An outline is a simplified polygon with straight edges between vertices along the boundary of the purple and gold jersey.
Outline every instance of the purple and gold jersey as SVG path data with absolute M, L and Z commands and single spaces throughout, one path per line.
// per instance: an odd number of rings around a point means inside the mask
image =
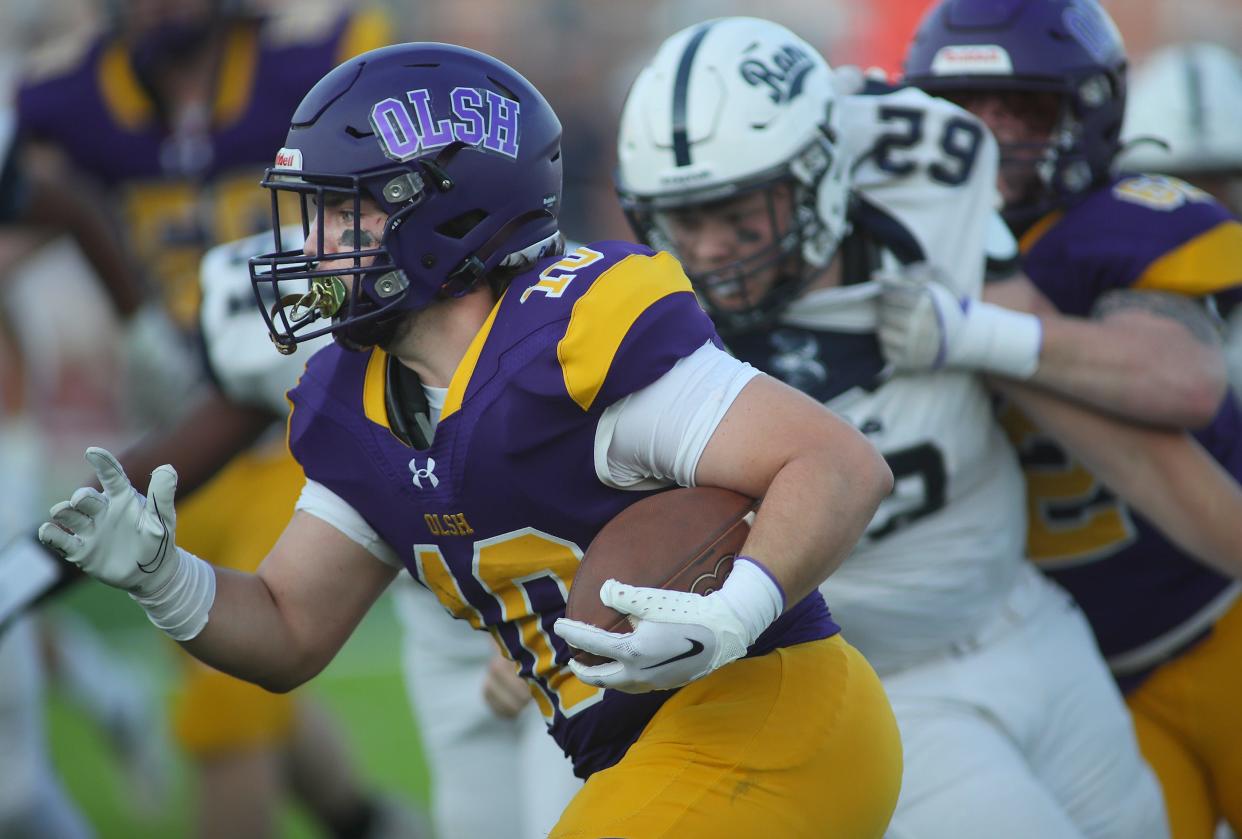
M 283 145 L 291 116 L 305 93 L 332 67 L 359 53 L 385 44 L 388 30 L 384 17 L 374 12 L 305 11 L 300 6 L 293 15 L 233 22 L 225 32 L 212 101 L 200 127 L 175 132 L 136 73 L 124 44 L 110 34 L 33 63 L 17 94 L 18 122 L 23 136 L 58 147 L 78 170 L 91 176 L 116 196 L 133 251 L 159 282 L 172 313 L 183 325 L 191 324 L 198 301 L 196 270 L 205 249 L 217 243 L 234 240 L 270 227 L 270 196 L 256 185 L 275 151 Z
M 650 492 L 617 490 L 599 481 L 594 461 L 596 427 L 605 408 L 658 379 L 678 361 L 717 337 L 676 260 L 637 245 L 606 241 L 579 248 L 564 257 L 545 260 L 514 280 L 472 343 L 454 375 L 429 449 L 410 448 L 390 431 L 385 392 L 388 365 L 397 363 L 380 350 L 356 354 L 332 345 L 313 355 L 298 386 L 291 392 L 290 447 L 309 479 L 324 484 L 358 511 L 450 613 L 492 633 L 502 650 L 517 663 L 552 731 L 582 777 L 616 763 L 670 693 L 627 694 L 586 686 L 567 669 L 568 648 L 553 632 L 584 550 L 606 521 Z M 817 592 L 787 611 L 751 648 L 752 655 L 838 632 Z
M 1004 423 L 1020 453 L 1027 479 L 1029 514 L 1028 553 L 1041 567 L 1074 594 L 1091 621 L 1103 652 L 1124 687 L 1134 686 L 1154 665 L 1207 631 L 1236 595 L 1230 580 L 1180 552 L 1144 519 L 1127 508 L 1054 441 L 1011 410 Z M 1242 299 L 1242 225 L 1205 193 L 1175 178 L 1122 175 L 1075 207 L 1048 215 L 1020 239 L 1025 272 L 1063 313 L 1088 316 L 1101 296 L 1115 289 L 1162 291 L 1194 297 L 1213 295 L 1224 311 Z M 1242 479 L 1242 417 L 1231 393 L 1210 425 L 1194 436 L 1234 476 Z

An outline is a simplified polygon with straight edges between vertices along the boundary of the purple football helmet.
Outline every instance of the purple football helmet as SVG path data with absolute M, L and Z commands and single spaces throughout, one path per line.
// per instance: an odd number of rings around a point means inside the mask
M 439 299 L 463 295 L 502 264 L 552 251 L 560 245 L 557 217 L 561 196 L 560 123 L 547 101 L 522 75 L 493 57 L 462 47 L 435 43 L 408 43 L 370 51 L 338 66 L 312 88 L 295 112 L 286 142 L 261 184 L 272 191 L 273 228 L 277 233 L 276 251 L 253 258 L 249 270 L 277 349 L 289 354 L 301 342 L 329 332 L 344 346 L 357 349 L 384 343 L 402 317 Z M 323 201 L 343 199 L 354 206 L 354 249 L 325 256 L 323 215 L 313 229 L 309 221 Z M 317 237 L 319 259 L 280 242 L 282 195 L 292 193 L 299 200 L 304 234 Z M 362 198 L 372 199 L 389 215 L 380 242 L 368 248 L 358 226 Z M 278 302 L 269 310 L 263 301 L 273 298 Z
M 1059 94 L 1060 112 L 1049 144 L 1038 149 L 1037 171 L 1043 186 L 1042 206 L 1072 203 L 1105 180 L 1119 148 L 1125 101 L 1126 54 L 1117 28 L 1096 0 L 943 0 L 925 15 L 906 54 L 904 69 L 905 81 L 934 94 L 949 96 L 960 93 L 1012 91 Z M 1002 146 L 1002 156 L 1029 157 L 1032 150 L 1015 147 Z

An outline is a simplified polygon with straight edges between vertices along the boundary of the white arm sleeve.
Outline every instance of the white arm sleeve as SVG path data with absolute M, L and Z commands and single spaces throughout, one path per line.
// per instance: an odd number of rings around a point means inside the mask
M 396 553 L 349 503 L 320 483 L 308 479 L 295 505 L 295 510 L 302 510 L 324 521 L 361 546 L 382 562 L 398 569 L 404 567 Z
M 740 391 L 759 371 L 709 343 L 680 361 L 660 379 L 606 409 L 597 427 L 595 442 L 596 473 L 602 482 L 615 488 L 641 490 L 676 484 L 691 487 L 699 459 L 717 426 Z M 308 479 L 295 506 L 327 522 L 383 562 L 397 568 L 403 567 L 395 552 L 350 504 L 321 484 Z
M 620 489 L 645 490 L 671 485 L 693 486 L 698 461 L 717 426 L 742 389 L 759 371 L 709 343 L 678 362 L 657 381 L 619 401 L 605 410 L 597 427 L 594 447 L 596 472 L 601 483 Z

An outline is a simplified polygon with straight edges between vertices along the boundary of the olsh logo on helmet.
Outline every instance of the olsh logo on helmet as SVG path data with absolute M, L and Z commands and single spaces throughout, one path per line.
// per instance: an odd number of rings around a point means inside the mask
M 802 92 L 805 77 L 815 66 L 810 56 L 795 45 L 786 45 L 773 54 L 767 62 L 757 58 L 749 58 L 742 62 L 739 68 L 742 78 L 753 86 L 766 85 L 769 90 L 769 96 L 774 103 L 779 104 L 790 102 Z
M 369 118 L 385 156 L 398 161 L 406 161 L 426 152 L 458 142 L 511 158 L 517 158 L 519 146 L 519 123 L 520 103 L 491 91 L 459 87 L 452 90 L 449 103 L 451 116 L 436 118 L 433 112 L 430 90 L 424 89 L 411 90 L 406 93 L 406 102 L 390 97 L 375 103 L 371 108 Z

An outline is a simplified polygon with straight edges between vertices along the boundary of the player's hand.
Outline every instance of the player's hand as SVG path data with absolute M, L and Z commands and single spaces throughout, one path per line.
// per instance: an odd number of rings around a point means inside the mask
M 112 586 L 145 596 L 161 591 L 174 576 L 182 557 L 175 544 L 176 513 L 174 507 L 177 474 L 171 465 L 160 466 L 151 475 L 148 499 L 134 488 L 114 456 L 103 448 L 87 448 L 86 459 L 95 470 L 104 492 L 88 487 L 79 488 L 70 499 L 53 506 L 50 520 L 39 527 L 39 540 L 59 552 L 89 575 Z
M 1028 379 L 1038 368 L 1042 329 L 1038 318 L 965 297 L 959 297 L 943 283 L 935 270 L 925 265 L 915 265 L 901 274 L 881 277 L 878 336 L 885 359 L 900 371 L 926 372 L 948 367 L 984 371 L 1018 379 Z
M 613 660 L 599 665 L 585 665 L 571 658 L 568 666 L 579 679 L 591 685 L 633 693 L 676 688 L 704 676 L 743 655 L 754 640 L 743 621 L 719 591 L 706 596 L 691 593 L 630 586 L 611 579 L 601 586 L 601 602 L 617 611 L 631 616 L 632 633 L 612 633 L 590 624 L 565 618 L 557 619 L 554 630 L 572 647 Z
M 966 301 L 960 300 L 930 274 L 919 277 L 906 274 L 882 276 L 879 280 L 881 288 L 878 335 L 885 358 L 900 371 L 928 371 L 940 369 L 947 361 L 949 342 L 956 334 L 965 318 Z
M 488 663 L 482 690 L 485 702 L 496 716 L 506 719 L 515 719 L 532 699 L 529 688 L 526 683 L 517 673 L 513 662 L 498 653 Z

